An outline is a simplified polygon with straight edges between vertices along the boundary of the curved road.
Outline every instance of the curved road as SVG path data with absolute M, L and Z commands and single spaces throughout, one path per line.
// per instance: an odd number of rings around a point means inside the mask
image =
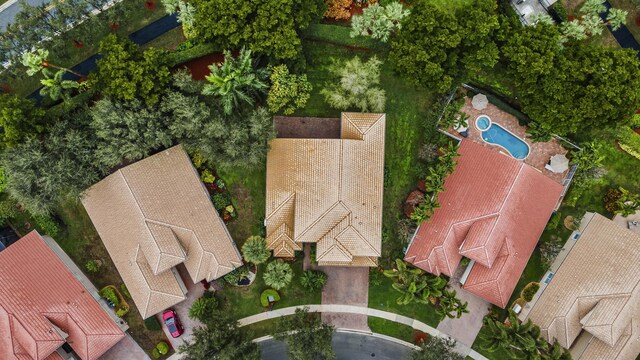
M 332 344 L 338 360 L 400 360 L 409 359 L 413 349 L 393 341 L 364 334 L 338 332 L 334 334 Z M 270 339 L 260 342 L 261 358 L 264 360 L 281 360 L 288 359 L 286 344 L 281 342 Z

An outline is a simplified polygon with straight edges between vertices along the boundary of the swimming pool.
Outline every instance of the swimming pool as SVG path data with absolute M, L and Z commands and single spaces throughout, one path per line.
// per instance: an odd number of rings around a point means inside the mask
M 528 144 L 498 124 L 492 122 L 490 118 L 486 115 L 480 115 L 476 120 L 476 126 L 481 132 L 481 136 L 484 141 L 490 144 L 496 145 L 501 147 L 508 151 L 511 156 L 517 159 L 522 160 L 528 156 L 530 151 Z

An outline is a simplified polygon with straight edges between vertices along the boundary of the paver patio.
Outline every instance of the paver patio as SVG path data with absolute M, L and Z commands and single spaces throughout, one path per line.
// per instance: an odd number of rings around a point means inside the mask
M 560 154 L 566 154 L 567 150 L 555 138 L 548 142 L 533 142 L 527 137 L 526 126 L 521 126 L 516 117 L 503 111 L 494 105 L 489 103 L 485 109 L 481 110 L 474 109 L 471 103 L 471 98 L 465 98 L 465 104 L 460 110 L 469 115 L 468 124 L 468 135 L 467 139 L 504 154 L 509 155 L 502 147 L 490 144 L 484 141 L 481 136 L 481 131 L 476 127 L 475 122 L 479 115 L 486 115 L 490 117 L 491 121 L 500 125 L 528 144 L 530 149 L 530 153 L 524 162 L 538 170 L 546 176 L 561 184 L 562 184 L 567 174 L 568 170 L 562 173 L 554 173 L 546 169 L 545 166 L 553 155 Z M 449 132 L 457 137 L 461 136 L 451 128 Z

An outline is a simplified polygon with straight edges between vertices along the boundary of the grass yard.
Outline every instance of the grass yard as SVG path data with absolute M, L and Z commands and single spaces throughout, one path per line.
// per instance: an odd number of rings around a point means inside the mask
M 219 176 L 226 182 L 227 186 L 232 192 L 234 204 L 238 213 L 238 218 L 228 223 L 227 228 L 240 249 L 244 242 L 249 236 L 256 235 L 266 236 L 264 226 L 266 191 L 266 168 L 264 165 L 258 168 L 246 169 L 237 168 L 219 171 Z
M 120 276 L 81 203 L 74 199 L 68 199 L 59 206 L 57 215 L 64 224 L 61 228 L 60 234 L 54 237 L 56 241 L 80 268 L 84 269 L 87 261 L 99 259 L 104 263 L 98 273 L 84 273 L 99 290 L 108 285 L 114 285 L 119 289 L 123 282 Z M 130 310 L 124 318 L 130 326 L 129 332 L 138 344 L 150 355 L 152 350 L 159 341 L 166 339 L 163 331 L 151 331 L 146 329 L 142 318 L 133 301 L 129 300 Z M 25 235 L 34 228 L 44 234 L 27 213 L 20 213 L 18 217 L 12 219 L 11 223 L 21 236 Z M 30 229 L 25 228 L 26 223 L 31 225 Z
M 141 46 L 142 51 L 152 47 L 158 49 L 175 50 L 178 45 L 186 41 L 182 31 L 182 26 L 178 26 L 162 35 L 147 43 Z
M 263 264 L 259 266 L 257 278 L 251 286 L 247 287 L 236 287 L 225 284 L 225 289 L 219 292 L 222 306 L 222 309 L 233 314 L 235 318 L 239 319 L 265 311 L 260 302 L 260 295 L 268 286 L 264 282 L 262 277 L 266 266 Z M 302 260 L 299 259 L 294 262 L 290 263 L 294 272 L 294 276 L 291 284 L 285 288 L 278 291 L 282 299 L 274 305 L 273 309 L 285 308 L 287 307 L 306 304 L 320 304 L 321 300 L 321 291 L 312 292 L 303 288 L 300 284 L 299 279 L 302 272 Z
M 454 11 L 461 8 L 465 8 L 469 6 L 473 3 L 473 0 L 431 0 L 431 3 L 437 7 L 443 10 L 445 10 L 449 9 L 453 11 Z
M 407 325 L 380 318 L 369 316 L 368 319 L 368 325 L 372 332 L 389 336 L 408 342 L 413 344 L 415 340 L 416 331 L 411 327 Z
M 402 315 L 421 321 L 426 324 L 435 328 L 440 321 L 438 316 L 435 312 L 434 307 L 429 304 L 418 304 L 400 305 L 395 302 L 401 293 L 392 288 L 392 279 L 388 278 L 381 274 L 377 275 L 370 274 L 369 297 L 368 307 Z M 375 275 L 376 280 L 372 281 Z M 379 285 L 375 284 L 379 281 Z

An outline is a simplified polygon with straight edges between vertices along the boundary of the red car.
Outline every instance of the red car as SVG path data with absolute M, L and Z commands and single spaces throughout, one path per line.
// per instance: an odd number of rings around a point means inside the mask
M 176 338 L 183 334 L 184 330 L 180 322 L 177 317 L 177 315 L 174 310 L 168 309 L 163 314 L 163 318 L 164 322 L 167 327 L 173 338 Z

